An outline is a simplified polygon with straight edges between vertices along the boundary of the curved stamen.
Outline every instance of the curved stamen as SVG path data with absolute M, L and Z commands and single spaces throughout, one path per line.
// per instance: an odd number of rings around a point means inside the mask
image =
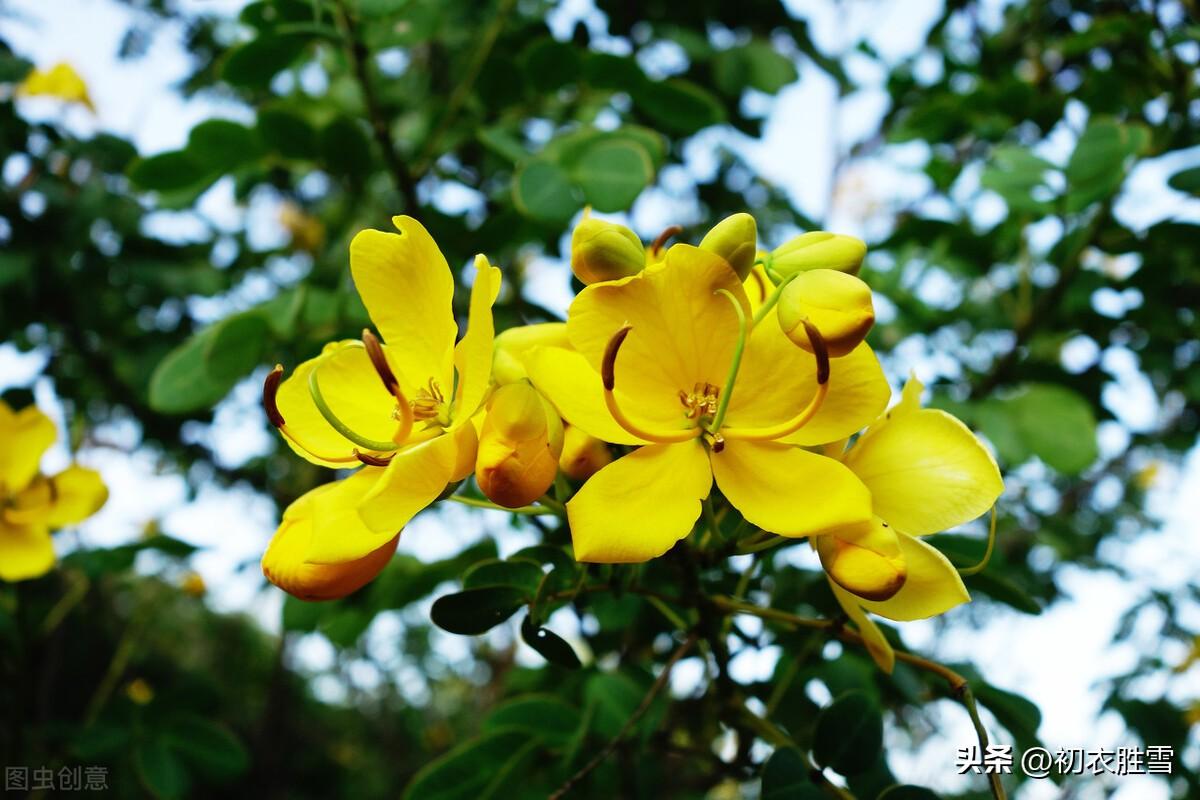
M 671 225 L 662 231 L 652 244 L 651 249 L 652 255 L 657 258 L 660 250 L 668 240 L 682 232 L 684 228 L 680 225 Z
M 381 467 L 387 466 L 394 457 L 395 453 L 382 457 L 378 457 L 372 454 L 360 452 L 356 447 L 353 452 L 357 459 L 366 465 Z
M 329 456 L 318 452 L 301 442 L 297 436 L 288 428 L 284 419 L 278 408 L 276 397 L 283 373 L 283 365 L 277 364 L 264 380 L 263 395 L 263 406 L 270 422 L 280 433 L 297 447 L 319 460 L 332 463 L 342 463 L 347 464 L 356 463 L 360 460 L 353 455 L 349 456 Z
M 649 431 L 626 416 L 619 406 L 613 392 L 615 385 L 615 363 L 619 350 L 632 328 L 628 323 L 618 330 L 611 338 L 606 347 L 602 362 L 601 373 L 604 390 L 605 403 L 610 413 L 620 426 L 630 434 L 644 440 L 659 443 L 675 443 L 687 441 L 699 435 L 699 429 L 685 429 L 670 431 Z
M 991 510 L 991 516 L 989 528 L 989 534 L 986 549 L 981 561 L 973 566 L 958 569 L 959 575 L 968 576 L 977 574 L 983 571 L 990 561 L 994 548 L 996 536 L 997 510 L 994 503 Z
M 830 370 L 828 352 L 823 338 L 816 327 L 806 320 L 802 322 L 812 344 L 817 363 L 817 390 L 807 406 L 794 417 L 777 425 L 761 428 L 729 428 L 721 432 L 726 439 L 762 440 L 777 440 L 796 432 L 810 421 L 820 409 L 827 395 Z
M 719 431 L 725 418 L 744 352 L 747 336 L 747 323 L 746 316 L 741 304 L 731 292 L 721 287 L 714 292 L 723 296 L 732 304 L 738 319 L 739 331 L 736 347 L 731 361 L 724 388 L 719 397 L 719 404 L 711 426 L 712 431 Z
M 411 433 L 414 417 L 413 409 L 400 387 L 377 337 L 368 328 L 362 331 L 362 341 L 371 362 L 385 387 L 396 398 L 400 425 L 392 439 L 397 443 L 403 443 Z
M 308 386 L 311 398 L 324 419 L 341 435 L 352 442 L 366 449 L 387 452 L 397 450 L 397 445 L 393 442 L 388 442 L 370 439 L 356 432 L 339 419 L 329 406 L 321 392 L 318 379 L 319 370 L 324 358 L 323 356 L 312 368 L 308 377 Z

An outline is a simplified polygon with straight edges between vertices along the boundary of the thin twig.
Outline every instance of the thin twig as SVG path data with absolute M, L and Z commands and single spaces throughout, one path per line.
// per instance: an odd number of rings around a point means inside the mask
M 693 633 L 671 654 L 662 671 L 648 691 L 637 708 L 614 737 L 597 754 L 550 796 L 548 800 L 560 800 L 609 756 L 649 709 L 655 698 L 665 686 L 676 663 L 687 653 L 697 640 L 697 635 Z

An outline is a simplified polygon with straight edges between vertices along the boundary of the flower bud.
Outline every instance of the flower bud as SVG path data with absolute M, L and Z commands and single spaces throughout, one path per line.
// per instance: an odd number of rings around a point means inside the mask
M 831 579 L 844 589 L 867 600 L 883 601 L 891 598 L 903 587 L 907 579 L 907 566 L 897 535 L 877 517 L 872 521 L 853 531 L 840 531 L 815 537 L 815 545 L 824 568 Z
M 729 263 L 742 281 L 746 280 L 754 264 L 757 246 L 757 235 L 756 222 L 749 213 L 736 213 L 726 218 L 709 230 L 700 243 L 699 247 L 722 257 Z
M 559 468 L 567 477 L 577 481 L 585 481 L 613 460 L 612 455 L 606 443 L 601 440 L 591 436 L 575 426 L 567 426 L 565 430 L 563 450 L 559 460 Z
M 492 377 L 496 384 L 502 386 L 529 378 L 524 363 L 525 355 L 533 348 L 543 346 L 569 348 L 570 344 L 566 331 L 566 323 L 553 322 L 511 327 L 498 334 L 494 340 L 494 350 L 492 372 Z
M 356 560 L 333 564 L 317 564 L 306 560 L 313 534 L 313 494 L 325 490 L 332 490 L 337 484 L 327 484 L 300 498 L 285 511 L 283 518 L 262 559 L 262 571 L 270 582 L 301 600 L 312 601 L 340 599 L 360 589 L 376 577 L 388 563 L 397 548 L 399 534 L 377 549 Z
M 817 269 L 828 269 L 857 275 L 867 250 L 865 243 L 854 237 L 820 231 L 813 231 L 795 237 L 772 251 L 770 265 L 777 275 L 785 277 L 793 273 Z
M 781 330 L 797 345 L 810 352 L 815 352 L 804 324 L 806 320 L 814 326 L 824 340 L 829 356 L 834 358 L 846 355 L 864 340 L 875 320 L 870 289 L 864 282 L 849 274 L 827 269 L 818 269 L 800 274 L 791 280 L 783 290 L 778 303 L 777 315 Z
M 543 495 L 553 483 L 558 471 L 558 460 L 563 448 L 564 438 L 561 420 L 553 408 L 530 383 L 523 381 L 502 386 L 492 395 L 480 434 L 475 473 L 479 487 L 491 501 L 511 509 L 527 505 Z
M 573 231 L 571 246 L 571 267 L 576 277 L 586 285 L 599 282 L 613 280 L 637 274 L 646 265 L 646 254 L 642 242 L 633 231 L 622 225 L 593 218 L 586 214 Z

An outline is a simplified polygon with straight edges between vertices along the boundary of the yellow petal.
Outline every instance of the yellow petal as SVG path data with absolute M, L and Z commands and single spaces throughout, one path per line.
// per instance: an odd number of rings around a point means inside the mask
M 56 97 L 69 102 L 78 102 L 94 112 L 94 107 L 90 98 L 85 81 L 72 66 L 64 62 L 60 62 L 49 69 L 39 69 L 31 71 L 17 89 L 17 94 L 23 96 L 43 95 Z
M 763 263 L 757 260 L 743 284 L 752 312 L 755 314 L 774 289 L 775 285 L 767 274 Z M 759 250 L 757 254 L 758 259 L 763 259 L 766 254 Z
M 505 507 L 515 508 L 527 505 L 543 495 L 553 483 L 558 471 L 558 457 L 562 448 L 562 438 L 558 435 L 556 444 L 550 440 L 552 430 L 550 414 L 557 423 L 558 417 L 542 400 L 536 389 L 525 381 L 501 386 L 492 396 L 480 436 L 475 472 L 479 487 L 490 500 Z
M 80 523 L 98 511 L 108 499 L 108 491 L 100 474 L 94 470 L 73 464 L 50 479 L 54 488 L 54 498 L 44 522 L 52 528 L 56 528 Z
M 319 542 L 321 549 L 310 554 L 310 560 L 322 562 L 335 561 L 360 556 L 403 528 L 413 517 L 435 500 L 464 465 L 462 444 L 476 442 L 475 428 L 467 424 L 453 432 L 447 432 L 428 441 L 405 448 L 398 452 L 379 478 L 363 495 L 358 507 L 359 514 L 374 535 L 366 542 Z M 474 457 L 473 452 L 469 464 L 473 467 Z
M 840 586 L 859 597 L 880 601 L 894 597 L 904 584 L 907 576 L 907 567 L 897 534 L 885 523 L 877 517 L 870 523 L 817 537 L 814 542 L 827 575 Z
M 829 583 L 835 597 L 845 612 L 854 623 L 862 637 L 869 654 L 878 666 L 887 674 L 891 674 L 894 668 L 895 652 L 880 629 L 863 611 L 859 604 L 859 599 L 842 589 L 830 579 Z
M 15 581 L 37 578 L 47 573 L 54 567 L 55 555 L 49 531 L 45 524 L 12 525 L 0 518 L 0 580 Z
M 399 535 L 395 535 L 375 549 L 356 559 L 333 564 L 320 564 L 309 561 L 306 557 L 311 550 L 315 531 L 315 518 L 322 506 L 346 507 L 345 503 L 329 499 L 346 491 L 346 480 L 321 486 L 305 494 L 286 509 L 281 524 L 272 539 L 262 560 L 263 573 L 273 584 L 302 600 L 325 600 L 343 598 L 368 583 L 386 566 L 397 546 Z M 354 512 L 353 505 L 349 505 L 349 513 L 340 516 L 339 521 L 348 536 L 370 534 Z
M 477 255 L 475 261 L 475 278 L 471 293 L 467 332 L 455 350 L 455 364 L 458 374 L 458 397 L 454 415 L 455 427 L 467 424 L 484 399 L 490 379 L 493 354 L 494 328 L 492 305 L 500 289 L 500 270 L 490 265 L 484 256 Z
M 740 281 L 723 258 L 687 245 L 671 246 L 663 263 L 650 266 L 634 277 L 589 286 L 580 293 L 569 309 L 568 332 L 572 345 L 598 373 L 609 341 L 619 329 L 628 324 L 633 327 L 620 352 L 615 366 L 616 388 L 627 396 L 631 403 L 622 407 L 629 415 L 658 427 L 680 428 L 684 420 L 679 391 L 692 392 L 697 384 L 723 385 L 738 337 L 737 315 L 726 298 L 714 293 L 720 288 L 731 292 L 749 314 L 749 305 Z
M 564 434 L 564 443 L 559 461 L 559 468 L 568 478 L 578 481 L 586 480 L 611 462 L 613 458 L 610 449 L 601 439 L 592 436 L 574 425 L 566 427 Z
M 1003 490 L 1003 483 L 995 461 L 971 431 L 957 419 L 940 410 L 923 409 L 893 415 L 883 423 L 873 426 L 849 451 L 844 461 L 870 489 L 876 513 L 898 530 L 914 535 L 927 535 L 948 529 L 978 517 L 991 507 Z
M 614 420 L 603 401 L 603 386 L 600 374 L 588 364 L 585 358 L 573 350 L 557 347 L 534 347 L 524 359 L 532 384 L 554 405 L 558 412 L 567 422 L 592 436 L 607 442 L 630 445 L 645 444 L 642 440 L 631 435 Z M 618 402 L 624 409 L 629 407 L 634 403 L 619 385 L 614 392 Z
M 321 414 L 312 398 L 309 381 L 316 368 L 319 389 L 331 411 L 348 427 L 362 436 L 384 443 L 391 442 L 400 424 L 393 415 L 397 401 L 384 387 L 364 348 L 352 340 L 328 343 L 321 355 L 300 364 L 280 386 L 276 396 L 276 404 L 293 438 L 283 436 L 292 450 L 314 464 L 345 469 L 346 462 L 326 460 L 322 458 L 344 458 L 352 455 L 353 449 L 368 450 L 342 436 Z M 388 348 L 388 360 L 393 360 L 399 348 Z
M 14 493 L 24 488 L 36 475 L 41 457 L 56 439 L 56 430 L 52 421 L 33 404 L 14 413 L 4 401 L 0 400 L 0 452 L 0 490 Z
M 863 608 L 886 618 L 899 621 L 907 621 L 932 617 L 971 600 L 958 572 L 940 551 L 916 538 L 897 531 L 900 547 L 909 573 L 903 587 L 891 598 L 881 602 L 860 600 Z
M 544 346 L 570 348 L 565 323 L 559 322 L 517 326 L 503 331 L 495 336 L 492 372 L 493 381 L 501 385 L 518 381 L 529 377 L 525 363 L 526 358 L 534 348 Z
M 712 476 L 703 447 L 697 440 L 683 443 L 643 447 L 613 462 L 592 476 L 566 505 L 576 559 L 585 562 L 614 563 L 638 563 L 660 556 L 690 532 L 701 512 L 701 500 L 709 495 Z
M 410 385 L 425 386 L 431 378 L 447 389 L 452 385 L 453 355 L 457 329 L 452 307 L 454 280 L 446 260 L 434 240 L 418 221 L 408 216 L 395 216 L 392 221 L 400 234 L 367 229 L 355 235 L 350 247 L 350 262 L 353 279 L 372 321 L 386 342 L 396 348 L 397 375 L 406 391 Z
M 748 342 L 728 410 L 725 424 L 732 428 L 759 428 L 779 424 L 792 417 L 811 400 L 816 390 L 816 360 L 813 355 L 796 346 L 783 334 L 771 314 L 754 327 Z M 830 360 L 829 390 L 826 399 L 811 421 L 783 441 L 807 445 L 821 444 L 848 437 L 876 419 L 886 406 L 891 392 L 878 359 L 864 342 L 846 356 Z
M 772 442 L 726 441 L 722 452 L 711 454 L 712 469 L 718 485 L 724 495 L 747 521 L 765 530 L 784 536 L 799 537 L 822 534 L 841 528 L 864 524 L 872 519 L 870 494 L 852 473 L 836 460 L 792 446 Z

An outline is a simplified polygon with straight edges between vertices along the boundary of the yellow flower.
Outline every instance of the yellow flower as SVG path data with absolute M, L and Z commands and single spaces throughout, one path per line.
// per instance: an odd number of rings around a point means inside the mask
M 307 213 L 293 202 L 286 202 L 281 205 L 279 216 L 279 221 L 288 233 L 293 247 L 312 253 L 316 253 L 324 243 L 326 233 L 324 224 L 316 217 Z
M 669 248 L 663 261 L 632 277 L 585 288 L 571 306 L 567 328 L 573 349 L 540 346 L 529 353 L 525 363 L 532 380 L 571 425 L 603 441 L 641 447 L 595 473 L 567 505 L 576 556 L 581 561 L 638 562 L 659 556 L 690 531 L 715 480 L 726 498 L 752 524 L 785 536 L 806 536 L 870 520 L 870 497 L 861 482 L 841 463 L 794 445 L 813 445 L 847 437 L 881 412 L 889 393 L 877 361 L 865 343 L 832 364 L 792 345 L 770 316 L 745 330 L 750 306 L 741 282 L 723 258 L 682 243 Z
M 13 581 L 36 578 L 50 571 L 56 561 L 50 531 L 80 522 L 95 513 L 107 500 L 107 490 L 97 472 L 74 464 L 55 476 L 45 476 L 38 472 L 41 457 L 55 440 L 56 432 L 52 421 L 33 405 L 14 413 L 4 401 L 0 402 L 0 476 L 0 580 Z
M 840 458 L 869 489 L 874 515 L 870 522 L 834 530 L 814 541 L 835 596 L 862 634 L 875 661 L 889 673 L 895 660 L 892 649 L 865 611 L 902 622 L 938 615 L 970 599 L 959 573 L 941 553 L 918 538 L 958 526 L 985 513 L 1003 492 L 1003 482 L 993 457 L 964 424 L 944 411 L 920 408 L 921 382 L 910 378 L 898 404 L 877 421 Z
M 476 256 L 467 332 L 456 346 L 457 326 L 452 308 L 454 281 L 446 260 L 424 227 L 408 216 L 392 218 L 399 234 L 366 229 L 355 236 L 350 249 L 351 272 L 364 305 L 385 343 L 365 331 L 363 341 L 330 343 L 320 355 L 300 365 L 289 379 L 280 384 L 281 366 L 272 373 L 263 392 L 269 418 L 295 451 L 313 463 L 338 468 L 368 465 L 337 485 L 336 491 L 321 487 L 293 504 L 276 538 L 284 534 L 289 519 L 302 519 L 309 532 L 290 535 L 304 547 L 292 543 L 278 553 L 269 578 L 291 592 L 271 575 L 295 575 L 302 567 L 356 563 L 386 548 L 404 525 L 439 496 L 448 484 L 468 476 L 476 463 L 477 433 L 471 421 L 489 390 L 494 332 L 491 308 L 500 287 L 500 272 L 482 256 Z M 297 561 L 282 568 L 278 560 L 284 555 Z
M 558 461 L 563 448 L 563 428 L 558 413 L 529 382 L 521 381 L 503 386 L 494 392 L 488 403 L 486 416 L 480 432 L 475 474 L 480 490 L 493 502 L 509 508 L 517 508 L 530 504 L 546 493 L 554 481 L 558 470 Z
M 94 113 L 95 109 L 90 98 L 86 84 L 80 75 L 67 63 L 61 62 L 48 69 L 36 69 L 31 71 L 17 88 L 17 96 L 53 96 L 68 102 L 80 103 Z

